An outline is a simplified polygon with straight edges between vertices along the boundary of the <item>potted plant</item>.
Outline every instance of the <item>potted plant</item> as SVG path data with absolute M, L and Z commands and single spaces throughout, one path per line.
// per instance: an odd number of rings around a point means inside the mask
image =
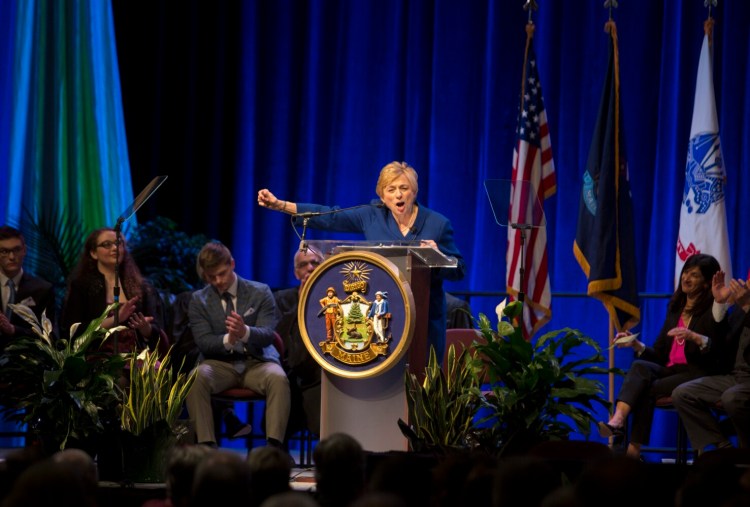
M 475 343 L 476 355 L 474 361 L 483 367 L 489 379 L 489 389 L 474 389 L 486 415 L 479 421 L 486 426 L 477 435 L 483 446 L 493 448 L 496 455 L 522 453 L 541 441 L 568 439 L 574 428 L 587 437 L 596 421 L 594 404 L 608 409 L 610 404 L 604 396 L 604 386 L 595 376 L 619 371 L 602 366 L 605 360 L 596 341 L 576 329 L 566 328 L 541 335 L 535 342 L 524 341 L 518 321 L 522 318 L 522 302 L 515 301 L 506 306 L 503 301 L 498 308 L 498 324 L 495 330 L 486 316 L 480 313 L 479 330 L 484 339 Z
M 53 284 L 56 297 L 56 306 L 58 311 L 62 305 L 67 288 L 67 280 L 79 257 L 82 245 L 82 240 L 88 232 L 81 217 L 73 210 L 52 208 L 33 213 L 25 208 L 20 223 L 16 225 L 23 232 L 27 246 L 27 253 L 24 266 L 38 276 Z
M 594 404 L 609 408 L 602 383 L 594 376 L 619 371 L 606 369 L 600 347 L 595 341 L 578 330 L 567 328 L 544 334 L 533 343 L 523 339 L 518 321 L 521 317 L 522 307 L 519 301 L 506 306 L 504 302 L 498 306 L 498 323 L 495 329 L 484 314 L 479 315 L 479 334 L 470 351 L 464 350 L 457 359 L 449 347 L 446 374 L 441 368 L 432 349 L 424 381 L 420 384 L 413 374 L 406 373 L 406 387 L 410 424 L 398 421 L 402 431 L 409 440 L 412 450 L 463 448 L 483 451 L 498 456 L 522 453 L 541 441 L 567 439 L 575 429 L 586 436 L 590 433 L 592 423 L 596 423 Z
M 202 287 L 203 283 L 197 273 L 195 266 L 197 255 L 204 244 L 209 241 L 208 237 L 202 234 L 190 235 L 178 229 L 176 223 L 167 217 L 156 217 L 156 219 L 142 223 L 133 229 L 128 241 L 130 253 L 136 262 L 141 268 L 143 273 L 154 285 L 157 289 L 166 294 L 165 300 L 169 302 L 170 297 Z
M 431 347 L 424 378 L 421 383 L 415 374 L 407 371 L 405 375 L 405 389 L 407 396 L 409 424 L 399 420 L 401 430 L 407 438 L 413 451 L 422 452 L 431 451 L 442 454 L 450 450 L 466 447 L 468 440 L 480 402 L 475 390 L 479 385 L 479 378 L 473 371 L 473 353 L 464 348 L 457 357 L 455 347 L 452 343 L 448 348 L 446 371 L 438 362 L 435 350 Z
M 169 452 L 188 432 L 187 423 L 180 419 L 185 399 L 195 379 L 195 370 L 187 374 L 178 372 L 170 366 L 172 348 L 164 355 L 160 356 L 157 352 L 146 349 L 138 355 L 131 354 L 128 368 L 130 381 L 122 407 L 121 416 L 121 443 L 123 475 L 126 480 L 132 482 L 164 482 L 166 459 Z
M 12 305 L 13 310 L 31 324 L 38 338 L 21 338 L 8 345 L 0 357 L 0 409 L 10 420 L 28 424 L 48 454 L 69 447 L 79 447 L 97 457 L 102 478 L 135 482 L 163 482 L 166 452 L 187 433 L 187 425 L 179 420 L 185 399 L 194 379 L 194 374 L 175 373 L 170 365 L 172 348 L 162 357 L 155 351 L 146 350 L 139 354 L 112 354 L 98 351 L 98 345 L 124 326 L 106 330 L 100 324 L 117 305 L 112 304 L 74 340 L 52 340 L 52 324 L 44 314 L 40 324 L 30 308 L 24 305 Z M 126 391 L 118 383 L 125 373 L 130 380 Z M 79 324 L 74 324 L 70 335 L 74 334 Z
M 73 445 L 89 449 L 95 445 L 96 437 L 104 432 L 107 425 L 115 421 L 122 398 L 122 393 L 117 382 L 126 361 L 122 356 L 97 352 L 98 345 L 121 327 L 108 330 L 101 327 L 101 323 L 115 306 L 111 304 L 98 319 L 93 320 L 83 334 L 72 340 L 62 339 L 52 341 L 52 324 L 44 313 L 41 324 L 28 306 L 17 304 L 10 307 L 30 324 L 39 338 L 20 338 L 10 343 L 0 356 L 0 387 L 0 409 L 9 420 L 27 424 L 50 453 Z

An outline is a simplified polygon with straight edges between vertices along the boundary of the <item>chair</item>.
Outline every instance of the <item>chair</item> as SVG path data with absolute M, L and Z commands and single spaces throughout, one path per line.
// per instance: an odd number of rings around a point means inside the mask
M 676 447 L 676 463 L 682 465 L 687 464 L 688 458 L 690 451 L 687 434 L 681 420 L 678 414 L 677 419 L 676 438 L 677 436 Z M 657 399 L 655 403 L 655 408 L 670 411 L 677 413 L 677 411 L 673 404 L 672 397 L 670 396 L 664 396 Z M 720 413 L 724 411 L 720 400 L 714 405 L 714 410 Z
M 693 464 L 697 467 L 704 467 L 722 465 L 728 465 L 737 466 L 746 469 L 750 469 L 750 449 L 744 448 L 739 448 L 731 447 L 712 450 L 699 454 L 695 459 Z
M 457 328 L 473 328 L 473 315 L 469 303 L 465 300 L 446 292 L 446 323 L 448 329 Z
M 443 360 L 442 362 L 443 372 L 447 375 L 448 352 L 451 345 L 454 345 L 456 356 L 457 358 L 463 350 L 472 348 L 475 342 L 485 343 L 485 339 L 478 330 L 469 328 L 450 328 L 446 330 L 446 342 Z M 489 376 L 485 374 L 483 381 L 485 384 L 490 382 Z
M 681 420 L 677 415 L 676 441 L 676 445 L 675 449 L 676 453 L 675 463 L 679 465 L 685 465 L 687 462 L 688 451 L 689 453 L 687 435 Z M 676 409 L 673 404 L 671 396 L 663 396 L 655 400 L 655 408 L 672 412 L 677 413 Z
M 459 356 L 464 349 L 467 349 L 472 347 L 475 341 L 483 340 L 482 336 L 476 329 L 466 328 L 450 328 L 446 330 L 446 341 L 444 355 L 442 363 L 445 368 L 447 364 L 448 352 L 451 344 L 455 347 L 456 356 Z
M 212 401 L 230 403 L 243 402 L 248 403 L 247 420 L 249 424 L 253 418 L 253 402 L 265 402 L 265 396 L 251 389 L 242 387 L 233 387 L 212 395 Z M 312 456 L 313 438 L 311 433 L 307 430 L 302 430 L 299 439 L 301 443 L 300 454 L 300 465 L 312 464 Z M 285 353 L 285 346 L 282 338 L 278 333 L 274 333 L 274 340 L 273 344 L 277 351 L 282 359 Z M 260 436 L 254 431 L 246 436 L 248 452 L 253 448 L 253 439 Z M 214 414 L 215 426 L 220 427 L 220 414 Z

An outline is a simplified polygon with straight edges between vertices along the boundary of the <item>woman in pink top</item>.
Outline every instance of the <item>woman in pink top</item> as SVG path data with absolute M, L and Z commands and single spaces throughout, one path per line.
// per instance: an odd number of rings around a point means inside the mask
M 652 348 L 637 339 L 616 344 L 619 348 L 631 347 L 635 354 L 635 359 L 625 377 L 616 401 L 615 410 L 608 422 L 599 422 L 599 434 L 604 437 L 625 435 L 628 416 L 631 416 L 630 439 L 627 450 L 627 456 L 639 457 L 641 447 L 648 444 L 656 399 L 671 395 L 672 390 L 681 383 L 712 373 L 714 360 L 711 351 L 712 338 L 720 338 L 727 332 L 723 306 L 715 305 L 711 287 L 713 275 L 720 270 L 719 262 L 713 257 L 705 254 L 695 254 L 687 259 L 681 271 L 680 284 L 669 301 L 667 314 L 662 328 Z M 629 332 L 617 333 L 616 339 L 630 336 Z

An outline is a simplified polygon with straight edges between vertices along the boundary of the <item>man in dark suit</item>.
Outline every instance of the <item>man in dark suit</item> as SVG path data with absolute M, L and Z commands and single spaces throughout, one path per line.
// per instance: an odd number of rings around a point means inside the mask
M 23 270 L 23 263 L 26 253 L 26 246 L 24 238 L 20 231 L 12 227 L 5 225 L 0 228 L 0 286 L 2 297 L 2 313 L 0 313 L 0 348 L 4 348 L 12 338 L 23 336 L 36 336 L 32 330 L 31 326 L 18 315 L 10 310 L 8 305 L 13 303 L 26 305 L 33 311 L 41 323 L 41 317 L 44 311 L 51 322 L 55 323 L 55 301 L 53 288 L 50 283 L 42 279 L 31 275 Z
M 266 396 L 266 434 L 268 444 L 282 448 L 290 411 L 290 396 L 289 383 L 278 353 L 273 344 L 279 314 L 270 288 L 265 284 L 240 278 L 235 272 L 235 262 L 228 248 L 219 242 L 209 242 L 199 251 L 197 263 L 203 279 L 208 285 L 202 289 L 194 292 L 189 307 L 189 321 L 194 340 L 201 354 L 196 379 L 186 399 L 187 410 L 196 432 L 197 442 L 215 446 L 216 441 L 210 395 L 234 387 L 246 387 Z
M 304 251 L 297 251 L 294 257 L 294 272 L 296 279 L 300 282 L 299 286 L 280 290 L 274 292 L 276 303 L 281 313 L 281 319 L 276 329 L 285 342 L 287 372 L 290 382 L 292 397 L 292 405 L 290 421 L 290 430 L 298 430 L 306 427 L 317 437 L 320 433 L 321 367 L 310 354 L 301 336 L 298 318 L 298 310 L 300 294 L 309 276 L 323 261 L 322 255 L 311 247 Z
M 724 374 L 707 376 L 682 384 L 673 390 L 672 398 L 693 447 L 702 452 L 713 447 L 718 448 L 731 447 L 731 443 L 723 432 L 715 411 L 718 401 L 729 417 L 736 431 L 739 446 L 745 448 L 750 447 L 750 289 L 746 280 L 732 279 L 728 287 L 724 287 L 724 272 L 718 272 L 711 283 L 716 303 L 734 303 L 735 308 L 730 318 L 730 331 L 723 340 L 717 340 L 711 346 L 719 361 L 718 370 Z

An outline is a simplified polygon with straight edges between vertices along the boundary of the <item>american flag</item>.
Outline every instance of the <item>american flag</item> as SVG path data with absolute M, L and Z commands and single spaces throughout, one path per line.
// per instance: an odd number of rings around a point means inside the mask
M 543 217 L 543 201 L 556 192 L 556 179 L 546 115 L 533 45 L 533 39 L 529 38 L 525 64 L 513 159 L 513 166 L 509 213 L 508 248 L 506 255 L 507 277 L 507 290 L 512 299 L 519 299 L 520 293 L 524 295 L 523 335 L 528 341 L 551 317 L 551 293 L 548 269 L 547 238 Z M 525 271 L 521 277 L 522 266 Z

